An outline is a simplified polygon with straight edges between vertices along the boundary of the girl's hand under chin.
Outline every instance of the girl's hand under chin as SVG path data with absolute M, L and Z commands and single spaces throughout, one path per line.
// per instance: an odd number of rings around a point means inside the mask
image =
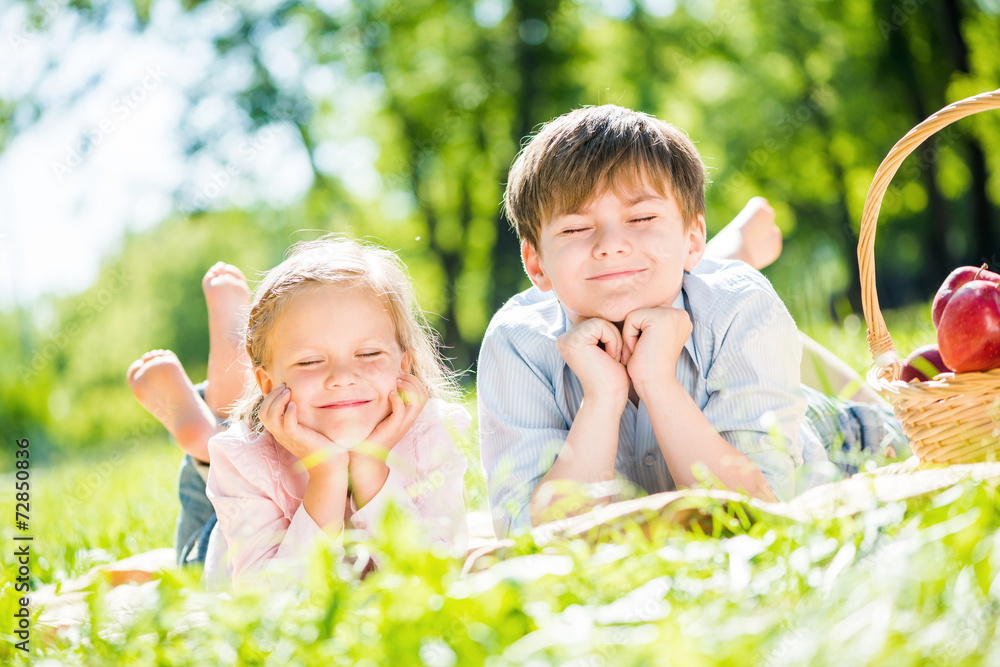
M 276 387 L 264 398 L 258 413 L 261 423 L 280 445 L 290 452 L 308 470 L 328 461 L 346 463 L 348 459 L 348 451 L 321 433 L 298 422 L 296 404 L 292 402 L 290 390 L 283 384 Z
M 351 457 L 355 458 L 358 454 L 362 454 L 376 457 L 384 461 L 388 453 L 402 438 L 412 426 L 428 400 L 427 392 L 418 379 L 409 373 L 400 372 L 397 382 L 397 390 L 390 393 L 389 400 L 391 411 L 375 428 L 366 440 L 356 448 L 351 450 Z

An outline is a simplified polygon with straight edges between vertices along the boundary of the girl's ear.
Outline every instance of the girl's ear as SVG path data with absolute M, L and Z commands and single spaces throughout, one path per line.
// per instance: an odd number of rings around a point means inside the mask
M 274 382 L 267 372 L 261 367 L 254 368 L 255 379 L 263 396 L 267 396 L 274 388 Z
M 687 231 L 686 246 L 686 250 L 684 260 L 684 271 L 692 271 L 698 264 L 704 254 L 706 243 L 706 226 L 704 216 L 699 214 L 691 223 Z
M 403 353 L 401 360 L 400 371 L 408 373 L 412 373 L 411 365 L 410 356 L 408 351 Z

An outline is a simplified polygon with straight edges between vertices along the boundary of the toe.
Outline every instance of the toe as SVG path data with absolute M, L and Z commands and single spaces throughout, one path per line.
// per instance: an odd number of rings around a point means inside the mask
M 140 358 L 132 363 L 129 367 L 126 374 L 127 382 L 132 385 L 135 375 L 145 362 L 143 358 Z
M 225 266 L 226 272 L 241 280 L 245 281 L 246 279 L 244 275 L 240 269 L 234 265 L 226 264 Z

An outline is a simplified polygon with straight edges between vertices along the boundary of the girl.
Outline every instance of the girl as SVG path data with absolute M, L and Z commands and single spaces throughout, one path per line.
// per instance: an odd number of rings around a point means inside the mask
M 373 530 L 388 504 L 396 503 L 433 539 L 464 552 L 467 528 L 462 484 L 467 461 L 456 443 L 469 425 L 469 416 L 462 406 L 449 402 L 456 393 L 437 353 L 431 333 L 415 303 L 410 282 L 398 258 L 389 251 L 345 239 L 329 238 L 296 246 L 289 258 L 266 274 L 253 300 L 244 343 L 253 377 L 229 416 L 232 426 L 208 441 L 208 493 L 219 521 L 208 539 L 204 577 L 213 585 L 227 580 L 238 586 L 269 578 L 283 570 L 295 575 L 314 541 L 341 541 L 344 529 Z

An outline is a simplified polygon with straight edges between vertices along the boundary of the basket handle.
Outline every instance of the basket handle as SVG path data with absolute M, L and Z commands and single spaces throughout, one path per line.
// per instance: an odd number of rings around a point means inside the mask
M 878 375 L 891 381 L 898 378 L 900 365 L 879 306 L 875 282 L 874 247 L 877 220 L 883 198 L 892 179 L 906 157 L 936 132 L 962 118 L 983 111 L 1000 108 L 1000 89 L 973 96 L 947 106 L 929 117 L 911 130 L 895 144 L 877 169 L 866 198 L 859 235 L 858 256 L 862 294 L 862 304 L 867 327 L 867 338 L 874 366 L 878 368 Z

